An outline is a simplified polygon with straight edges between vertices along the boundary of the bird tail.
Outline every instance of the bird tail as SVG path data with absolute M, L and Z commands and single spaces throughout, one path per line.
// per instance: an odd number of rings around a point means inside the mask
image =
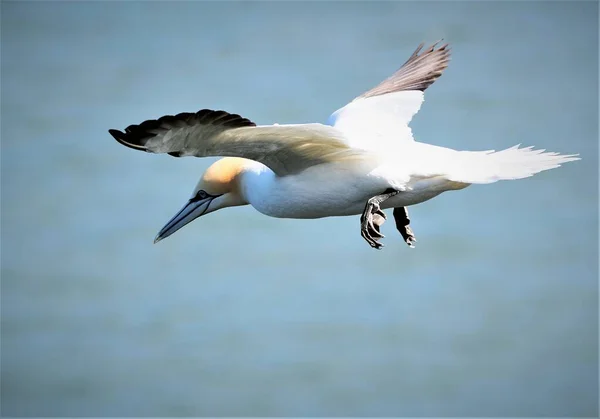
M 559 167 L 563 163 L 579 160 L 578 154 L 564 155 L 554 152 L 547 152 L 543 149 L 535 150 L 531 146 L 520 149 L 519 145 L 500 151 L 488 151 L 474 152 L 468 151 L 458 152 L 458 157 L 450 172 L 446 177 L 454 182 L 482 184 L 491 183 L 502 180 L 522 179 L 543 171 Z

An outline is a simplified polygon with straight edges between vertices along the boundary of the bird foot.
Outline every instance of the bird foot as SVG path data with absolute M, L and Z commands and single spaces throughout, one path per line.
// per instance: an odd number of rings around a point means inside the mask
M 401 228 L 400 232 L 406 243 L 409 247 L 414 248 L 415 248 L 415 244 L 417 240 L 411 228 L 407 225 L 402 229 Z
M 408 246 L 414 248 L 417 240 L 412 230 L 409 225 L 410 221 L 406 207 L 399 207 L 395 208 L 393 213 L 396 224 L 397 229 L 400 233 Z
M 378 240 L 385 237 L 380 231 L 380 227 L 385 221 L 387 217 L 380 207 L 379 203 L 369 200 L 366 205 L 362 215 L 361 216 L 361 235 L 367 242 L 372 247 L 376 249 L 380 249 L 384 246 Z

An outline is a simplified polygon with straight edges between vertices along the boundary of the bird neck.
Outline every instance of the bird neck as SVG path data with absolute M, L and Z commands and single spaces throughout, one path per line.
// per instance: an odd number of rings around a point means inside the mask
M 268 194 L 272 188 L 274 179 L 276 176 L 274 172 L 266 166 L 258 162 L 250 160 L 247 160 L 236 179 L 237 186 L 236 190 L 242 200 L 249 204 L 253 205 L 263 199 L 265 194 Z

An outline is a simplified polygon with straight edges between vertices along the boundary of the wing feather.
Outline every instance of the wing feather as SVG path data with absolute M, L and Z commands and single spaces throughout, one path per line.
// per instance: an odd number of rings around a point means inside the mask
M 439 78 L 447 67 L 450 59 L 450 49 L 448 43 L 436 49 L 437 44 L 442 41 L 438 41 L 419 54 L 424 45 L 422 42 L 409 58 L 395 73 L 375 87 L 359 96 L 357 99 L 373 97 L 401 91 L 408 91 L 413 90 L 424 91 Z
M 311 166 L 351 158 L 355 158 L 365 153 L 349 147 L 340 131 L 332 127 L 320 124 L 258 126 L 249 120 L 238 115 L 225 112 L 204 109 L 196 113 L 183 113 L 173 116 L 164 116 L 156 120 L 149 120 L 137 125 L 130 125 L 124 132 L 110 129 L 109 133 L 121 144 L 134 149 L 154 153 L 166 153 L 175 157 L 192 156 L 200 157 L 213 156 L 243 157 L 260 162 L 271 168 L 279 177 L 297 173 Z
M 437 48 L 439 41 L 422 51 L 424 44 L 420 44 L 404 64 L 392 75 L 378 85 L 359 96 L 342 108 L 333 113 L 327 123 L 342 131 L 346 135 L 351 146 L 368 150 L 377 149 L 381 151 L 391 146 L 391 141 L 414 141 L 411 129 L 408 125 L 413 117 L 419 110 L 424 99 L 424 91 L 439 78 L 448 65 L 450 57 L 450 49 L 447 44 Z

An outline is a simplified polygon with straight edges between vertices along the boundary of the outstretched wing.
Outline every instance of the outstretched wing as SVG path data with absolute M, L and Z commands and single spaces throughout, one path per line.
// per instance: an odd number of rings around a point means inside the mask
M 418 111 L 424 99 L 424 91 L 439 78 L 448 65 L 450 57 L 450 50 L 447 44 L 436 49 L 438 42 L 421 52 L 423 44 L 418 47 L 398 71 L 375 87 L 359 96 L 347 105 L 333 113 L 329 118 L 328 123 L 346 134 L 350 145 L 359 148 L 368 149 L 389 147 L 391 141 L 413 141 L 412 132 L 408 125 L 412 118 Z
M 243 157 L 263 163 L 280 176 L 293 174 L 315 165 L 357 157 L 365 154 L 359 150 L 354 150 L 347 145 L 341 132 L 335 128 L 320 124 L 258 126 L 249 120 L 238 115 L 225 112 L 205 109 L 195 113 L 183 113 L 173 116 L 164 116 L 156 120 L 149 120 L 137 125 L 128 126 L 124 132 L 112 129 L 108 132 L 121 144 L 134 149 L 154 153 L 166 153 L 175 157 L 190 156 L 202 157 L 211 156 L 220 156 Z

